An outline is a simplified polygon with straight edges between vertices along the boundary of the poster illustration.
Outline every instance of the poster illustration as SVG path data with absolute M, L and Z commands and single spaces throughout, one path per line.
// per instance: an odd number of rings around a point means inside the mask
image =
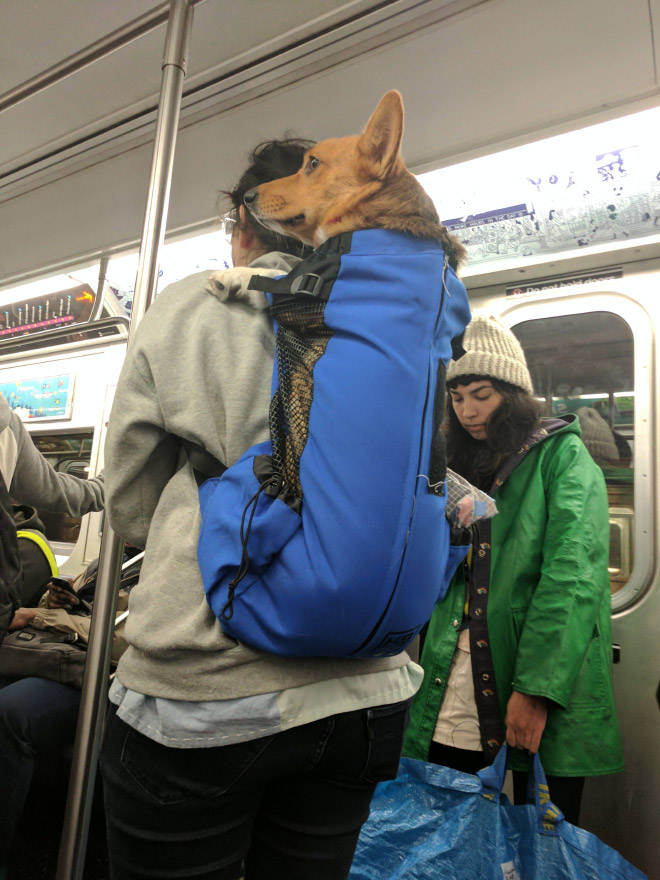
M 617 242 L 625 243 L 653 236 L 660 238 L 660 163 L 656 134 L 641 128 L 606 130 L 600 126 L 492 155 L 421 176 L 420 181 L 434 200 L 443 223 L 467 247 L 469 268 L 505 260 L 530 261 L 537 257 L 549 256 Z
M 15 382 L 0 383 L 0 392 L 5 397 L 13 411 L 24 421 L 63 419 L 70 419 L 74 385 L 74 376 L 70 374 L 23 380 Z

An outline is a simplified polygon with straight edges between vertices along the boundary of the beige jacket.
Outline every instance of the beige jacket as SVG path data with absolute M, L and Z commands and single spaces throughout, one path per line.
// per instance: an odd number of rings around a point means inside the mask
M 40 630 L 51 630 L 63 633 L 76 633 L 82 643 L 88 644 L 92 616 L 72 614 L 64 608 L 49 608 L 47 604 L 48 595 L 46 592 L 42 597 L 31 625 Z M 125 620 L 116 627 L 113 639 L 111 661 L 116 664 L 128 645 L 124 637 Z M 117 613 L 117 618 L 128 608 L 128 593 L 121 589 L 118 596 Z M 79 589 L 85 581 L 84 571 L 74 582 L 74 589 Z

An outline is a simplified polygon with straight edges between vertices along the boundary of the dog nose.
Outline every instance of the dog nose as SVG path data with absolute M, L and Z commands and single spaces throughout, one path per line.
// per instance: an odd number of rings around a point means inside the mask
M 258 191 L 256 187 L 247 191 L 244 195 L 244 202 L 248 207 L 257 199 Z

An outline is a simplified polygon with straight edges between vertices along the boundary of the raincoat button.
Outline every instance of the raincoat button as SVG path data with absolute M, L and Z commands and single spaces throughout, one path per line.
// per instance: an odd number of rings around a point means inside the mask
M 440 686 L 442 683 L 442 679 L 440 678 L 436 678 L 435 680 L 435 684 L 438 686 Z
M 454 618 L 453 623 L 454 628 L 456 628 L 459 626 L 459 622 L 456 618 L 455 620 Z

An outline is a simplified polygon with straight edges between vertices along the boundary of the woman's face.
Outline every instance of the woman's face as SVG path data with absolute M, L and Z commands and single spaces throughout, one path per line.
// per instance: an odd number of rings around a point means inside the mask
M 503 395 L 494 388 L 490 380 L 481 379 L 466 385 L 459 385 L 449 391 L 454 411 L 460 424 L 474 439 L 485 440 L 487 436 L 487 427 L 490 416 L 500 405 L 503 401 Z

